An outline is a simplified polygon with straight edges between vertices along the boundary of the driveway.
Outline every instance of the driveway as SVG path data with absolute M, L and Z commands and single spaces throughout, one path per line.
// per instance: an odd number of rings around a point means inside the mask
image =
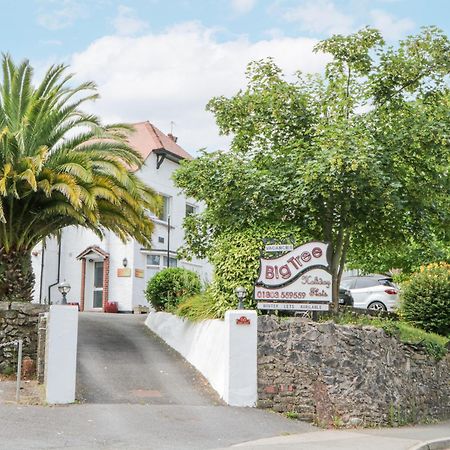
M 210 406 L 222 404 L 218 397 L 199 373 L 173 350 L 165 344 L 144 325 L 145 315 L 86 313 L 81 313 L 79 317 L 79 331 L 77 372 L 77 398 L 80 402 L 94 404 L 128 404 Z

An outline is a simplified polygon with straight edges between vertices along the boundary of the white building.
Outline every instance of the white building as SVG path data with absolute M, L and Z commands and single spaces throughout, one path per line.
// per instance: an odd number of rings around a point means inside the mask
M 70 283 L 71 288 L 66 301 L 79 303 L 82 311 L 104 311 L 107 302 L 117 302 L 119 311 L 132 311 L 134 306 L 147 304 L 144 294 L 146 283 L 154 274 L 169 265 L 187 268 L 198 273 L 203 281 L 210 278 L 211 266 L 204 260 L 185 261 L 177 259 L 177 251 L 184 242 L 182 223 L 185 216 L 199 210 L 200 206 L 194 200 L 187 198 L 175 187 L 171 177 L 181 160 L 193 158 L 176 143 L 176 139 L 170 134 L 166 135 L 148 122 L 141 122 L 133 125 L 136 131 L 129 138 L 130 145 L 141 153 L 146 162 L 137 173 L 146 183 L 162 195 L 164 200 L 164 208 L 160 217 L 154 219 L 155 225 L 151 248 L 145 248 L 134 240 L 124 244 L 112 233 L 108 232 L 103 240 L 90 231 L 82 228 L 70 227 L 63 230 L 60 244 L 54 239 L 47 240 L 46 245 L 36 247 L 32 254 L 33 266 L 36 279 L 34 295 L 34 303 L 59 303 L 62 297 L 57 288 L 58 284 L 65 280 Z

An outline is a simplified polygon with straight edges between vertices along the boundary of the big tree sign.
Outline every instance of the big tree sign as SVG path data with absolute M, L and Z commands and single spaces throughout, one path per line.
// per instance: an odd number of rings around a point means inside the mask
M 328 310 L 332 299 L 332 276 L 330 270 L 330 259 L 329 244 L 321 242 L 309 242 L 298 247 L 281 256 L 274 258 L 261 258 L 259 276 L 255 284 L 254 294 L 258 309 L 273 310 Z

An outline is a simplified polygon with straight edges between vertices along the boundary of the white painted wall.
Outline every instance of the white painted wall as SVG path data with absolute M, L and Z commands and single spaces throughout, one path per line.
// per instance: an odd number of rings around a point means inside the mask
M 60 404 L 73 403 L 75 399 L 76 371 L 77 346 L 78 326 L 78 310 L 76 306 L 60 305 L 52 305 L 49 311 L 46 340 L 45 384 L 46 400 L 49 404 Z
M 204 375 L 211 385 L 228 404 L 235 406 L 255 406 L 257 398 L 257 381 L 256 377 L 257 363 L 257 316 L 255 311 L 228 311 L 224 321 L 218 320 L 210 320 L 194 323 L 165 312 L 151 312 L 145 322 L 147 327 L 154 332 L 178 352 L 198 370 Z M 235 320 L 245 316 L 250 321 L 250 325 L 238 325 Z

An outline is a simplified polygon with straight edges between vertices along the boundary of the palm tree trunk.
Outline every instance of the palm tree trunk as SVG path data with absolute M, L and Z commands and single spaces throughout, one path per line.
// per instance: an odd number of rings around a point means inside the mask
M 4 247 L 0 247 L 0 301 L 12 301 L 31 302 L 34 285 L 34 275 L 32 270 L 31 257 L 31 250 L 16 250 L 12 249 L 7 252 Z

